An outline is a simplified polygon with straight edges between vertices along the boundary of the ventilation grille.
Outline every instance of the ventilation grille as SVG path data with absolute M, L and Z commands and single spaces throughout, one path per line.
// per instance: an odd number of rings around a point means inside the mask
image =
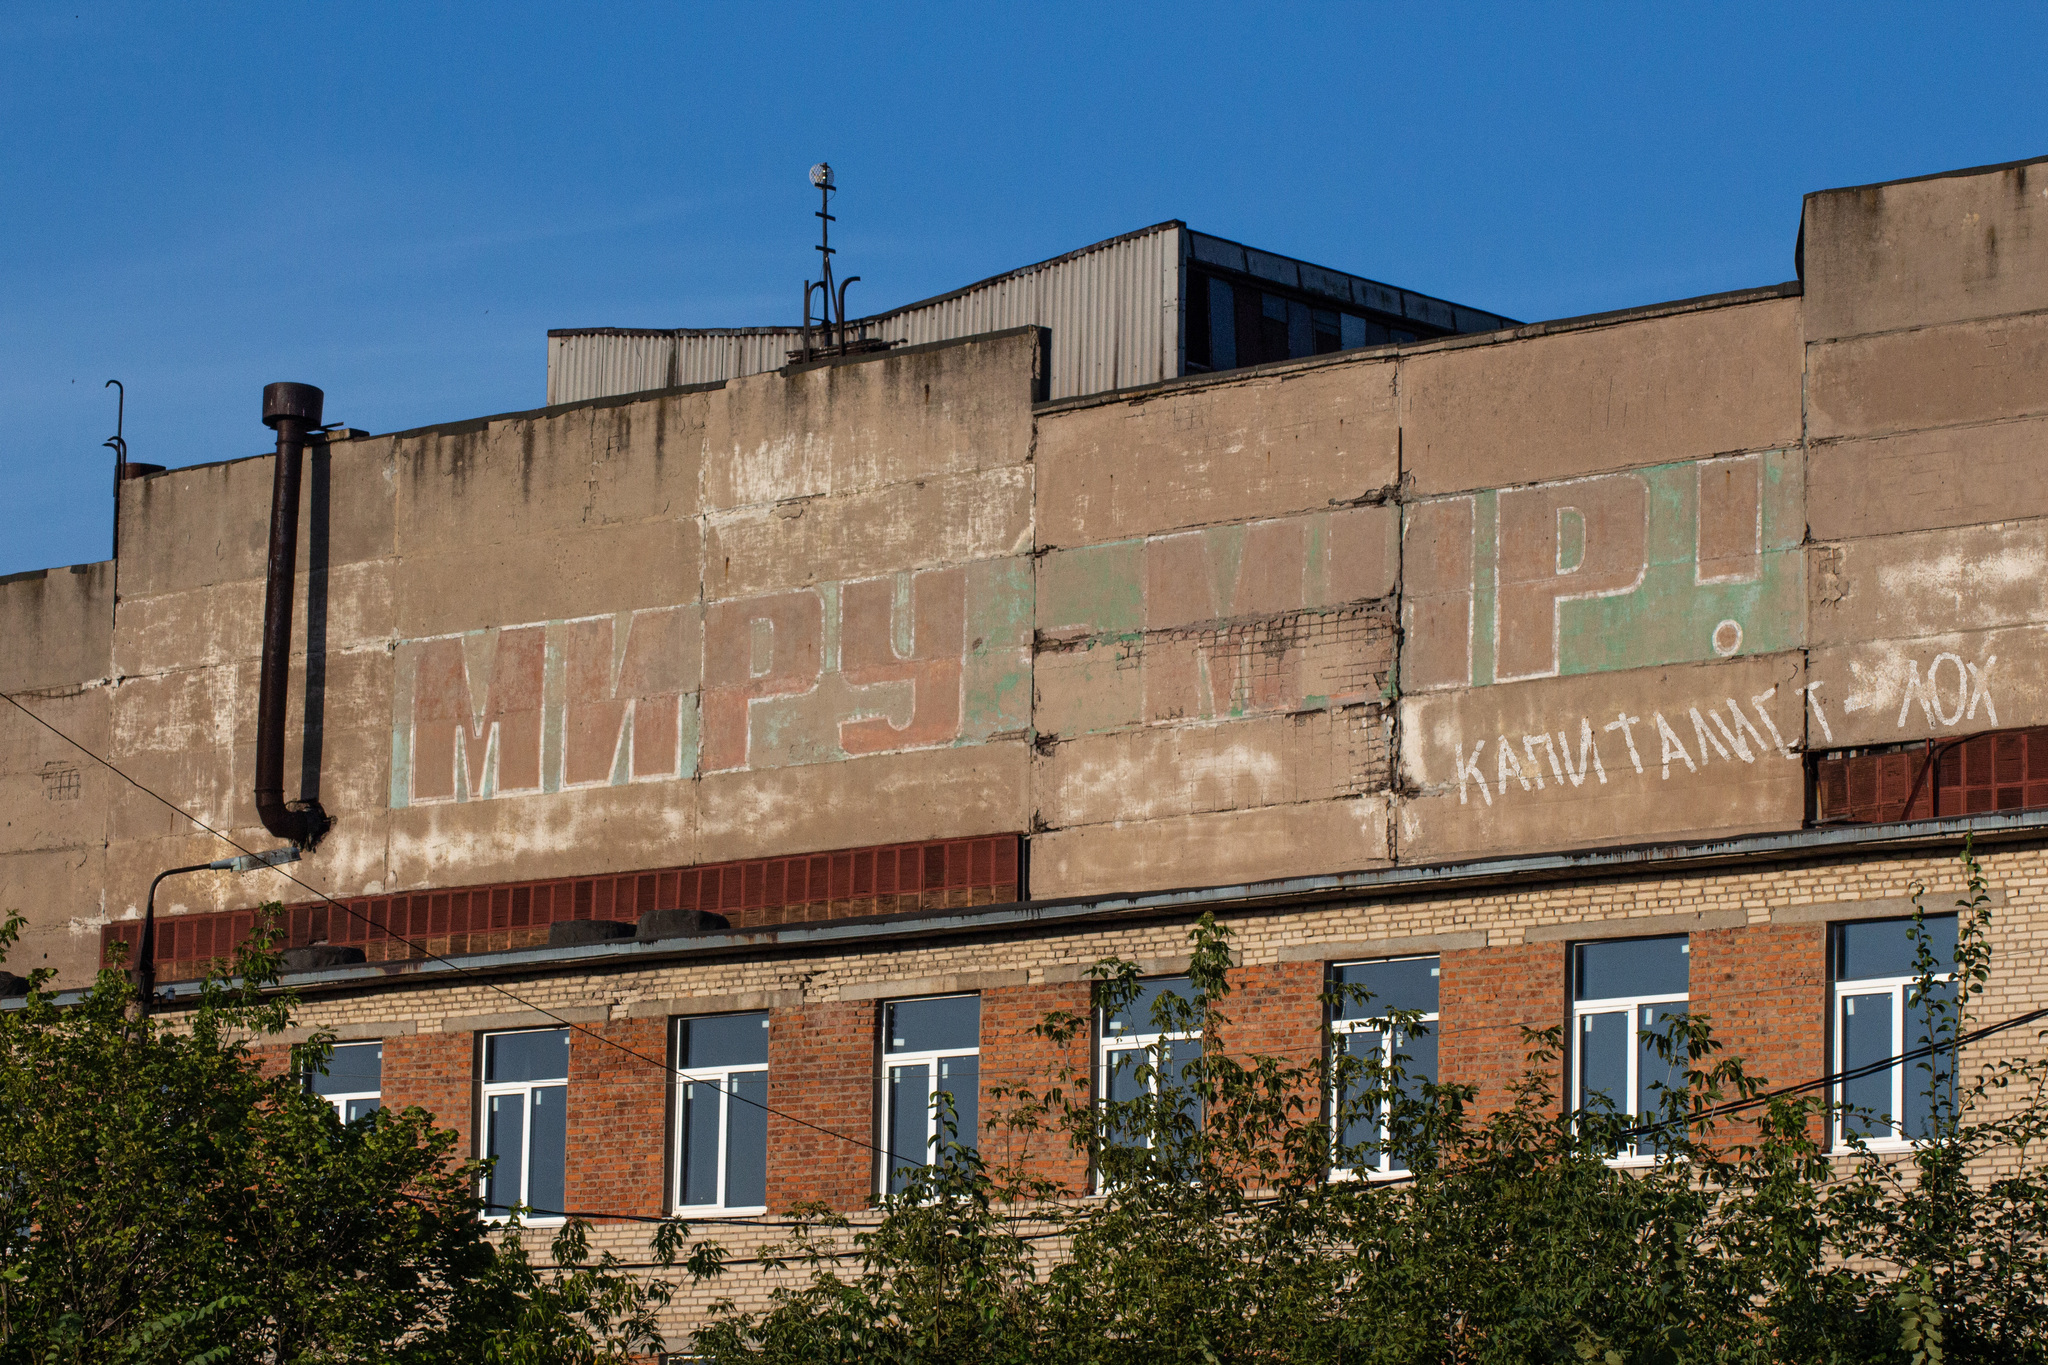
M 1823 823 L 1882 823 L 2003 811 L 2048 808 L 2048 727 L 1983 734 L 1963 741 L 1938 742 L 1890 752 L 1819 759 L 1816 766 L 1818 819 Z
M 347 899 L 348 913 L 324 902 L 286 907 L 282 948 L 328 943 L 363 947 L 368 962 L 416 960 L 422 952 L 461 955 L 545 946 L 549 925 L 559 921 L 601 919 L 632 921 L 649 910 L 678 908 L 716 911 L 738 929 L 996 904 L 1019 900 L 1020 835 L 939 841 L 652 871 Z M 230 956 L 256 927 L 254 911 L 169 915 L 158 918 L 157 975 L 163 981 L 197 978 L 211 959 Z M 131 964 L 140 941 L 141 923 L 127 920 L 102 930 L 102 961 L 110 961 L 113 942 L 126 942 Z

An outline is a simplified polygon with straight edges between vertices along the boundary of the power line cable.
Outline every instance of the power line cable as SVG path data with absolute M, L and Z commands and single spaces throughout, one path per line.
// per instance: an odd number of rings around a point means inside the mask
M 421 957 L 442 963 L 459 975 L 473 980 L 515 1003 L 662 1071 L 691 1081 L 695 1078 L 602 1034 L 596 1033 L 520 996 L 505 987 L 416 942 L 390 930 L 321 889 L 313 887 L 277 865 L 270 870 L 345 913 L 417 952 Z M 138 790 L 242 854 L 253 857 L 257 854 L 128 774 L 30 710 L 13 696 L 2 692 L 0 697 L 39 725 Z M 792 1115 L 731 1090 L 730 1097 L 787 1121 L 883 1156 L 895 1155 L 871 1143 Z

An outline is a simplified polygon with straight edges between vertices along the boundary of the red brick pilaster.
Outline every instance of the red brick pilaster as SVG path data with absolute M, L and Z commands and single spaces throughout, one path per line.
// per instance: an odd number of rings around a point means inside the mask
M 1066 1061 L 1078 1068 L 1078 1088 L 1067 1087 L 1068 1098 L 1084 1103 L 1090 1100 L 1092 1041 L 1090 981 L 986 989 L 981 996 L 981 1062 L 983 1122 L 1013 1114 L 1018 1106 L 1014 1098 L 994 1099 L 988 1094 L 992 1087 L 1018 1088 L 1042 1097 L 1056 1082 L 1053 1073 Z M 1086 1189 L 1089 1168 L 1085 1156 L 1073 1152 L 1061 1131 L 1015 1132 L 1001 1126 L 992 1134 L 984 1130 L 981 1138 L 983 1157 L 991 1167 L 1021 1164 L 1028 1175 L 1054 1180 L 1077 1192 Z M 1069 1049 L 1064 1051 L 1032 1030 L 1054 1011 L 1070 1011 L 1084 1021 Z M 1058 1114 L 1045 1115 L 1040 1123 L 1055 1124 Z
M 1445 951 L 1441 955 L 1439 1045 L 1441 1077 L 1445 1082 L 1477 1085 L 1478 1097 L 1470 1115 L 1479 1120 L 1512 1104 L 1510 1088 L 1529 1068 L 1521 1028 L 1549 1028 L 1564 1024 L 1568 1019 L 1565 945 L 1559 942 Z M 1563 1061 L 1559 1058 L 1552 1077 L 1562 1102 Z
M 771 1010 L 768 1137 L 768 1206 L 777 1212 L 799 1202 L 820 1201 L 839 1211 L 863 1208 L 875 1184 L 876 1002 L 810 1003 L 796 1009 Z
M 628 1019 L 593 1025 L 572 1034 L 570 1046 L 569 1107 L 566 1198 L 572 1210 L 656 1216 L 664 1211 L 665 1138 L 668 1105 L 666 1019 Z M 614 1048 L 591 1033 L 620 1043 Z
M 1690 998 L 1692 1010 L 1708 1017 L 1725 1056 L 1741 1057 L 1748 1073 L 1774 1087 L 1809 1080 L 1828 1071 L 1825 1040 L 1827 1019 L 1826 930 L 1824 925 L 1750 926 L 1741 929 L 1699 932 L 1691 934 Z M 1738 1123 L 1725 1131 L 1738 1133 L 1745 1125 Z
M 424 1034 L 386 1038 L 382 1055 L 382 1103 L 396 1110 L 415 1105 L 433 1113 L 437 1126 L 455 1130 L 460 1138 L 452 1157 L 462 1161 L 474 1156 L 473 1129 L 475 1034 L 466 1032 L 447 1034 Z

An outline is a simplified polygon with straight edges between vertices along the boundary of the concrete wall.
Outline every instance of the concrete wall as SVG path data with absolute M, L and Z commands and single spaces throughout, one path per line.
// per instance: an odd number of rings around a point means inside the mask
M 1804 290 L 1776 288 L 1039 406 L 1043 339 L 1030 329 L 744 380 L 338 443 L 309 461 L 288 771 L 339 820 L 295 876 L 332 895 L 367 895 L 1009 832 L 1030 835 L 1030 894 L 1049 897 L 1251 882 L 1388 865 L 1797 828 L 1807 813 L 1805 752 L 2047 723 L 2048 503 L 2032 464 L 2048 413 L 2048 298 L 2039 283 L 2048 172 L 2019 166 L 1808 198 Z M 249 803 L 268 459 L 177 470 L 125 486 L 118 618 L 95 569 L 0 584 L 14 684 L 134 777 L 250 847 L 267 844 Z M 135 914 L 155 870 L 219 856 L 222 845 L 146 794 L 90 775 L 61 819 L 37 738 L 10 747 L 0 867 L 39 952 L 75 977 L 95 923 Z M 187 876 L 165 888 L 171 913 L 310 898 L 277 874 Z

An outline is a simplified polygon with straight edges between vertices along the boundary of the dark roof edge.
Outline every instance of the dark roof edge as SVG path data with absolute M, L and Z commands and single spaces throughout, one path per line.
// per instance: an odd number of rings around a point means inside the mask
M 1480 308 L 1402 285 L 1398 285 L 1281 253 L 1195 229 L 1187 229 L 1191 235 L 1205 237 L 1237 247 L 1241 250 L 1279 257 L 1334 275 L 1356 280 L 1396 293 L 1409 294 L 1467 312 L 1499 319 L 1504 325 L 1520 325 L 1517 321 L 1493 310 Z M 1212 263 L 1202 262 L 1207 267 Z
M 1959 845 L 1967 838 L 1995 844 L 2048 837 L 2048 810 L 1874 825 L 1828 827 L 1700 841 L 1622 846 L 1411 867 L 1395 867 L 1240 885 L 1021 902 L 934 915 L 925 912 L 719 934 L 653 943 L 619 942 L 477 955 L 448 961 L 413 961 L 349 967 L 285 976 L 279 986 L 325 994 L 379 986 L 403 988 L 442 981 L 461 973 L 520 975 L 569 964 L 637 969 L 663 962 L 825 950 L 945 936 L 1055 929 L 1140 918 L 1183 918 L 1206 909 L 1261 910 L 1341 900 L 1377 899 L 1540 882 L 1553 883 L 1713 869 L 1751 863 L 1772 864 L 1875 850 L 1937 849 Z M 199 982 L 166 986 L 174 1000 L 196 996 Z
M 1864 184 L 1836 187 L 1807 192 L 1802 199 L 1806 200 L 1825 195 L 1849 193 L 1945 179 L 1980 175 L 2048 163 L 2048 154 L 2003 162 L 1949 170 Z
M 1034 413 L 1045 415 L 1278 374 L 1288 374 L 1348 363 L 1371 362 L 1433 352 L 1493 345 L 1637 321 L 1802 296 L 1804 286 L 1796 280 L 1778 284 L 1508 327 L 1492 331 L 1459 334 L 1405 343 L 1392 343 L 1240 368 L 1184 376 L 1147 385 L 1056 399 L 1034 405 Z

